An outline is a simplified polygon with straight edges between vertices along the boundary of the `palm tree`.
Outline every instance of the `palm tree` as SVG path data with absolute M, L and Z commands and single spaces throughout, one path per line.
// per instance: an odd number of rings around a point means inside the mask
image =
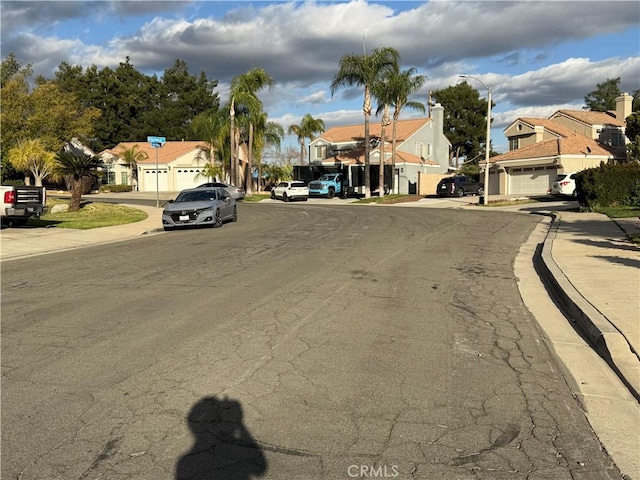
M 100 177 L 102 173 L 97 169 L 102 166 L 102 160 L 98 157 L 85 154 L 71 153 L 63 151 L 57 154 L 55 159 L 56 163 L 54 168 L 53 173 L 61 177 L 69 176 L 72 182 L 71 197 L 68 211 L 71 212 L 79 210 L 83 189 L 83 181 L 87 178 L 95 178 Z
M 220 169 L 220 177 L 230 176 L 228 159 L 230 155 L 229 150 L 230 144 L 229 140 L 230 126 L 230 119 L 226 112 L 226 109 L 222 109 L 211 115 L 203 114 L 197 116 L 193 121 L 190 128 L 193 133 L 195 138 L 200 138 L 207 139 L 210 148 L 208 154 L 209 160 L 212 166 Z
M 390 47 L 385 47 L 378 49 L 374 49 L 370 55 L 358 55 L 353 53 L 345 55 L 340 59 L 339 70 L 332 80 L 331 87 L 332 96 L 338 88 L 353 86 L 364 86 L 364 94 L 363 110 L 364 116 L 364 146 L 365 174 L 365 197 L 370 198 L 370 171 L 369 158 L 370 150 L 369 119 L 372 111 L 371 102 L 371 89 L 389 70 L 398 69 L 399 57 L 398 51 Z
M 136 144 L 129 148 L 126 148 L 119 152 L 119 155 L 125 163 L 125 165 L 131 169 L 131 180 L 132 190 L 134 190 L 134 180 L 136 186 L 138 182 L 137 166 L 139 162 L 148 158 L 148 154 L 144 151 L 142 151 L 140 146 Z
M 25 184 L 29 186 L 30 182 L 29 172 L 34 176 L 36 186 L 42 186 L 42 181 L 51 174 L 55 165 L 55 155 L 51 152 L 46 150 L 43 142 L 38 139 L 20 140 L 16 146 L 10 149 L 8 153 L 8 160 L 17 171 L 25 172 Z
M 305 147 L 306 139 L 308 139 L 312 141 L 317 133 L 321 133 L 325 131 L 325 126 L 323 120 L 313 118 L 312 115 L 307 113 L 302 119 L 300 125 L 294 125 L 289 126 L 288 131 L 289 134 L 296 134 L 300 147 L 300 165 L 304 165 L 304 157 L 306 149 Z
M 221 178 L 223 174 L 223 170 L 221 165 L 214 165 L 211 163 L 207 162 L 204 166 L 200 171 L 195 174 L 195 179 L 201 178 L 205 178 L 210 182 L 214 182 L 216 178 Z
M 394 107 L 393 117 L 392 138 L 392 176 L 391 191 L 395 192 L 395 168 L 397 124 L 401 112 L 404 107 L 412 108 L 423 113 L 426 111 L 424 104 L 416 101 L 409 101 L 408 98 L 419 90 L 424 85 L 427 80 L 426 75 L 416 75 L 417 70 L 413 67 L 401 72 L 397 70 L 392 71 L 386 80 L 387 99 L 389 104 Z
M 252 120 L 250 124 L 252 135 L 250 135 L 251 154 L 247 163 L 247 171 L 245 177 L 247 180 L 245 189 L 248 195 L 252 193 L 252 181 L 251 176 L 255 159 L 259 165 L 262 159 L 262 153 L 266 144 L 274 145 L 279 152 L 282 139 L 284 136 L 284 129 L 279 123 L 268 121 L 268 114 L 262 111 L 258 116 L 251 116 Z M 259 182 L 257 186 L 259 190 Z
M 248 71 L 244 74 L 234 77 L 231 82 L 230 100 L 229 105 L 230 129 L 231 183 L 235 185 L 238 183 L 238 164 L 237 153 L 239 138 L 239 133 L 235 127 L 236 109 L 238 103 L 249 111 L 260 111 L 262 108 L 262 103 L 257 96 L 257 92 L 266 87 L 272 87 L 275 83 L 273 79 L 268 75 L 264 69 L 256 67 Z M 249 155 L 251 155 L 251 146 L 249 146 Z

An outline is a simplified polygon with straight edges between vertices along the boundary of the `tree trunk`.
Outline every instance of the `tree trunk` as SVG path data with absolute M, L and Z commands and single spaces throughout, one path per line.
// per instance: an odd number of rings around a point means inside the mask
M 305 143 L 304 138 L 301 138 L 299 142 L 300 144 L 300 165 L 302 166 L 304 165 L 305 147 Z
M 236 185 L 236 165 L 235 158 L 236 154 L 235 147 L 235 107 L 234 100 L 232 97 L 230 107 L 230 172 L 229 170 L 230 177 L 230 182 L 232 185 Z
M 252 195 L 252 188 L 253 178 L 252 174 L 253 164 L 253 153 L 254 131 L 254 127 L 253 123 L 250 123 L 249 128 L 249 149 L 247 163 L 247 167 L 245 171 L 245 190 L 247 195 Z
M 386 128 L 390 123 L 390 119 L 388 113 L 388 107 L 385 103 L 384 111 L 381 122 L 380 154 L 380 158 L 379 187 L 379 198 L 383 197 L 385 193 L 384 190 L 384 176 L 385 154 L 385 142 Z
M 396 189 L 395 181 L 396 181 L 395 169 L 396 159 L 396 140 L 397 120 L 399 116 L 394 111 L 392 134 L 392 170 L 391 193 L 395 193 Z M 399 189 L 398 192 L 399 194 Z
M 365 120 L 364 125 L 364 137 L 365 135 L 364 144 L 364 164 L 365 186 L 365 198 L 371 198 L 370 159 L 370 145 L 369 122 L 371 111 L 371 105 L 370 92 L 368 87 L 365 87 L 365 99 L 363 107 Z
M 80 203 L 82 195 L 83 185 L 83 179 L 74 177 L 73 182 L 69 207 L 68 211 L 71 212 L 78 211 L 80 207 Z

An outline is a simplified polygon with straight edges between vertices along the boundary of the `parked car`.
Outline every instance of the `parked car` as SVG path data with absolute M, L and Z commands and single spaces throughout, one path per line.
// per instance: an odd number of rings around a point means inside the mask
M 237 200 L 243 200 L 245 197 L 245 191 L 243 188 L 235 186 L 221 182 L 210 182 L 198 186 L 197 188 L 213 188 L 211 187 L 221 188 L 225 189 L 230 195 L 233 198 Z
M 184 190 L 179 193 L 175 200 L 171 200 L 165 205 L 162 217 L 163 227 L 165 231 L 180 227 L 209 225 L 215 227 L 221 227 L 225 220 L 237 221 L 237 213 L 236 200 L 230 196 L 225 189 L 216 187 L 202 188 L 197 188 Z
M 555 179 L 551 187 L 548 192 L 550 195 L 561 196 L 570 196 L 575 198 L 577 196 L 576 185 L 576 172 L 571 172 L 567 173 L 558 174 Z
M 472 178 L 464 175 L 456 175 L 458 176 L 449 177 L 441 179 L 436 188 L 436 194 L 439 196 L 456 196 L 461 197 L 467 194 L 480 194 L 483 189 L 483 185 Z
M 271 199 L 281 199 L 286 202 L 289 201 L 300 200 L 307 201 L 309 194 L 309 190 L 304 181 L 283 181 L 271 190 Z

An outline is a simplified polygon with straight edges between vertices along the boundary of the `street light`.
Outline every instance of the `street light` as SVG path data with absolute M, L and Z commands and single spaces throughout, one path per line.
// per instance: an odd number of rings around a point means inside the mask
M 473 79 L 477 81 L 487 89 L 488 95 L 487 122 L 486 138 L 484 184 L 484 205 L 488 205 L 489 201 L 489 169 L 490 147 L 491 112 L 492 104 L 492 91 L 490 87 L 486 85 L 483 81 L 476 77 L 468 75 L 459 75 L 459 77 Z

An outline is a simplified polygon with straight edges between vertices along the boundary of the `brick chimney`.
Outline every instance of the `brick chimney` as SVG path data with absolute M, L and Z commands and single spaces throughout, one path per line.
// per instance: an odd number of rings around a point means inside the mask
M 623 93 L 618 97 L 616 99 L 616 109 L 615 111 L 616 119 L 624 122 L 628 116 L 632 113 L 632 107 L 633 97 L 627 93 Z

